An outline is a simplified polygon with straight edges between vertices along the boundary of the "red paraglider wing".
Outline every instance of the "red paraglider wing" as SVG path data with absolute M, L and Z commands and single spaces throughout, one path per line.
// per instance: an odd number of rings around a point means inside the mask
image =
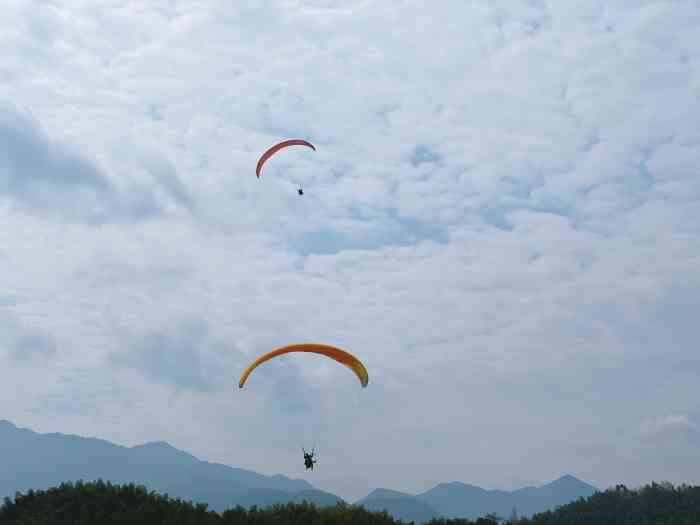
M 271 147 L 265 151 L 258 161 L 256 168 L 256 175 L 259 179 L 263 164 L 273 155 L 278 151 L 286 147 L 296 145 L 300 145 L 308 147 L 316 151 L 315 146 L 309 142 L 305 140 L 299 139 L 289 139 L 281 142 Z

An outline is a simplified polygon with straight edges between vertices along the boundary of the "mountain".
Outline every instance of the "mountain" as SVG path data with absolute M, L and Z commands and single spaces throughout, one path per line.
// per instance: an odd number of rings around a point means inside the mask
M 321 506 L 331 506 L 342 500 L 333 494 L 319 490 L 304 480 L 290 478 L 282 475 L 268 476 L 251 471 L 203 461 L 162 441 L 130 447 L 119 446 L 104 440 L 57 433 L 40 434 L 27 429 L 18 428 L 8 421 L 0 420 L 0 498 L 33 489 L 45 489 L 67 481 L 104 479 L 120 484 L 133 483 L 145 485 L 149 490 L 196 502 L 208 503 L 211 509 L 220 511 L 237 505 L 248 507 L 254 505 L 261 507 L 276 503 L 309 501 Z M 413 495 L 387 489 L 377 489 L 356 503 L 370 510 L 385 510 L 396 518 L 419 523 L 438 516 L 473 518 L 492 512 L 508 517 L 515 507 L 519 515 L 527 516 L 568 503 L 579 498 L 592 495 L 598 489 L 571 476 L 567 475 L 540 487 L 528 487 L 512 491 L 490 490 L 457 482 L 440 484 L 421 494 Z
M 582 497 L 588 497 L 599 489 L 570 475 L 565 475 L 550 483 L 537 487 L 528 487 L 512 491 L 494 490 L 487 490 L 479 487 L 458 482 L 440 484 L 433 488 L 415 497 L 435 508 L 440 514 L 446 517 L 475 518 L 491 512 L 508 518 L 515 507 L 519 516 L 529 516 L 536 512 L 552 509 Z
M 528 487 L 511 492 L 514 498 L 514 506 L 516 506 L 520 515 L 526 516 L 530 516 L 535 513 L 550 509 L 554 509 L 559 506 L 569 503 L 583 497 L 587 497 L 593 495 L 598 489 L 570 475 L 565 475 L 552 482 L 539 487 Z
M 507 497 L 507 493 L 503 491 L 489 491 L 476 486 L 457 482 L 440 484 L 425 492 L 417 495 L 418 499 L 427 503 L 447 517 L 477 517 L 489 512 L 496 512 L 495 508 L 500 507 L 497 500 Z
M 64 481 L 103 479 L 122 484 L 131 482 L 145 485 L 148 489 L 197 502 L 208 503 L 213 510 L 223 510 L 238 504 L 245 506 L 264 501 L 276 502 L 309 500 L 321 505 L 334 505 L 340 498 L 326 492 L 320 491 L 304 480 L 289 478 L 281 475 L 267 476 L 251 471 L 203 461 L 164 442 L 156 442 L 130 447 L 119 446 L 104 440 L 54 433 L 40 434 L 27 429 L 20 429 L 8 421 L 0 420 L 0 498 L 14 496 L 15 492 L 53 487 Z
M 367 510 L 374 511 L 381 511 L 386 510 L 392 517 L 408 522 L 421 523 L 439 517 L 438 512 L 427 503 L 409 494 L 387 489 L 380 488 L 373 491 L 366 497 L 356 502 L 356 505 L 363 505 Z
M 591 485 L 585 483 L 570 475 L 565 475 L 550 483 L 537 487 L 527 487 L 513 491 L 489 490 L 473 485 L 458 482 L 444 483 L 418 495 L 414 495 L 382 488 L 374 490 L 366 497 L 355 503 L 369 510 L 378 511 L 385 510 L 395 518 L 420 523 L 437 517 L 456 518 L 477 518 L 488 513 L 496 513 L 504 517 L 509 517 L 515 508 L 519 516 L 530 516 L 536 512 L 547 510 L 593 494 L 597 489 Z
M 378 498 L 382 499 L 397 498 L 410 497 L 414 497 L 413 495 L 406 493 L 394 490 L 382 488 L 379 488 L 374 490 L 367 496 L 361 500 L 360 500 L 355 504 L 361 504 L 361 502 L 370 499 L 374 499 Z

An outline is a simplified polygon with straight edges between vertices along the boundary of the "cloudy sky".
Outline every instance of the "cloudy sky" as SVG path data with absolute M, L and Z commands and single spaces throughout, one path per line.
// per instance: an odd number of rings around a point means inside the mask
M 663 480 L 700 483 L 700 358 L 697 341 L 700 282 L 700 6 L 696 0 L 245 0 L 154 0 L 150 2 L 107 0 L 8 1 L 0 15 L 0 418 L 39 431 L 95 436 L 128 446 L 161 439 L 209 461 L 298 477 L 353 500 L 379 485 L 413 493 L 452 479 L 498 489 L 545 482 L 568 472 L 600 487 Z M 343 366 L 316 356 L 291 356 L 262 366 L 239 392 L 238 375 L 253 356 L 281 345 L 301 341 L 325 342 L 346 348 L 364 361 L 371 376 L 367 390 Z M 290 148 L 269 161 L 260 180 L 253 174 L 257 158 L 268 146 L 289 136 L 310 139 L 318 149 Z M 305 474 L 298 445 L 318 443 L 321 469 Z

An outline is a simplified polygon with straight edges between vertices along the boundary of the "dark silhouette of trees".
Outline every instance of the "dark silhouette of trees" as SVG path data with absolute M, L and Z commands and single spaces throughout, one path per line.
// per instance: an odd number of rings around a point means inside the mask
M 80 481 L 73 483 L 64 483 L 57 487 L 46 490 L 31 490 L 24 494 L 18 493 L 13 500 L 6 498 L 0 510 L 0 524 L 26 525 L 79 525 L 132 523 L 138 525 L 161 523 L 206 525 L 219 523 L 217 514 L 207 511 L 207 504 L 194 504 L 152 492 L 148 492 L 145 487 L 132 484 L 126 485 L 116 485 L 101 481 L 86 483 Z
M 621 485 L 565 505 L 556 510 L 537 514 L 524 523 L 535 525 L 685 525 L 700 524 L 700 488 L 683 485 L 676 487 L 669 483 L 651 483 L 635 491 Z
M 341 503 L 331 507 L 318 507 L 312 503 L 279 504 L 264 508 L 252 507 L 248 509 L 238 506 L 227 510 L 220 514 L 209 510 L 206 504 L 197 504 L 148 491 L 145 487 L 133 484 L 117 485 L 101 481 L 78 483 L 65 483 L 47 490 L 30 490 L 23 494 L 18 492 L 14 499 L 6 498 L 0 508 L 0 525 L 127 525 L 275 525 L 394 525 L 404 523 L 383 512 L 368 511 L 363 507 Z M 669 483 L 653 483 L 642 488 L 633 490 L 621 485 L 529 518 L 518 517 L 514 511 L 508 521 L 493 515 L 487 515 L 475 520 L 435 518 L 425 525 L 501 525 L 505 523 L 523 525 L 700 525 L 700 488 L 684 485 L 676 487 Z

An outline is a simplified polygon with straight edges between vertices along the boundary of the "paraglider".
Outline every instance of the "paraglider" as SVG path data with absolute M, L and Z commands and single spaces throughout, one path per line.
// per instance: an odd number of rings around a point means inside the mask
M 262 355 L 253 361 L 242 373 L 239 380 L 239 388 L 243 388 L 250 374 L 261 364 L 276 357 L 293 352 L 313 353 L 326 356 L 344 365 L 356 374 L 363 388 L 367 386 L 369 379 L 367 370 L 363 364 L 356 357 L 342 349 L 329 345 L 313 343 L 302 343 L 289 345 L 275 349 Z M 305 468 L 313 471 L 317 461 L 314 456 L 315 452 L 315 446 L 309 454 L 302 445 Z
M 302 446 L 302 448 L 304 459 L 305 466 L 307 470 L 312 470 L 312 472 L 314 468 L 314 464 L 318 462 L 314 459 L 314 457 L 315 449 L 312 449 L 311 453 L 307 453 L 306 451 Z
M 353 355 L 339 348 L 330 345 L 310 343 L 294 344 L 279 348 L 264 354 L 258 358 L 246 368 L 240 377 L 239 384 L 239 389 L 243 387 L 249 375 L 261 364 L 280 355 L 296 352 L 302 352 L 313 353 L 327 356 L 339 362 L 347 367 L 354 372 L 360 381 L 360 383 L 363 388 L 367 386 L 369 378 L 368 373 L 364 365 Z
M 290 146 L 299 145 L 308 147 L 316 151 L 316 149 L 314 145 L 307 141 L 302 139 L 289 139 L 274 145 L 265 151 L 259 159 L 256 168 L 256 176 L 260 178 L 262 168 L 265 162 L 273 155 L 282 149 Z M 303 195 L 303 189 L 299 187 L 298 192 L 299 195 Z

